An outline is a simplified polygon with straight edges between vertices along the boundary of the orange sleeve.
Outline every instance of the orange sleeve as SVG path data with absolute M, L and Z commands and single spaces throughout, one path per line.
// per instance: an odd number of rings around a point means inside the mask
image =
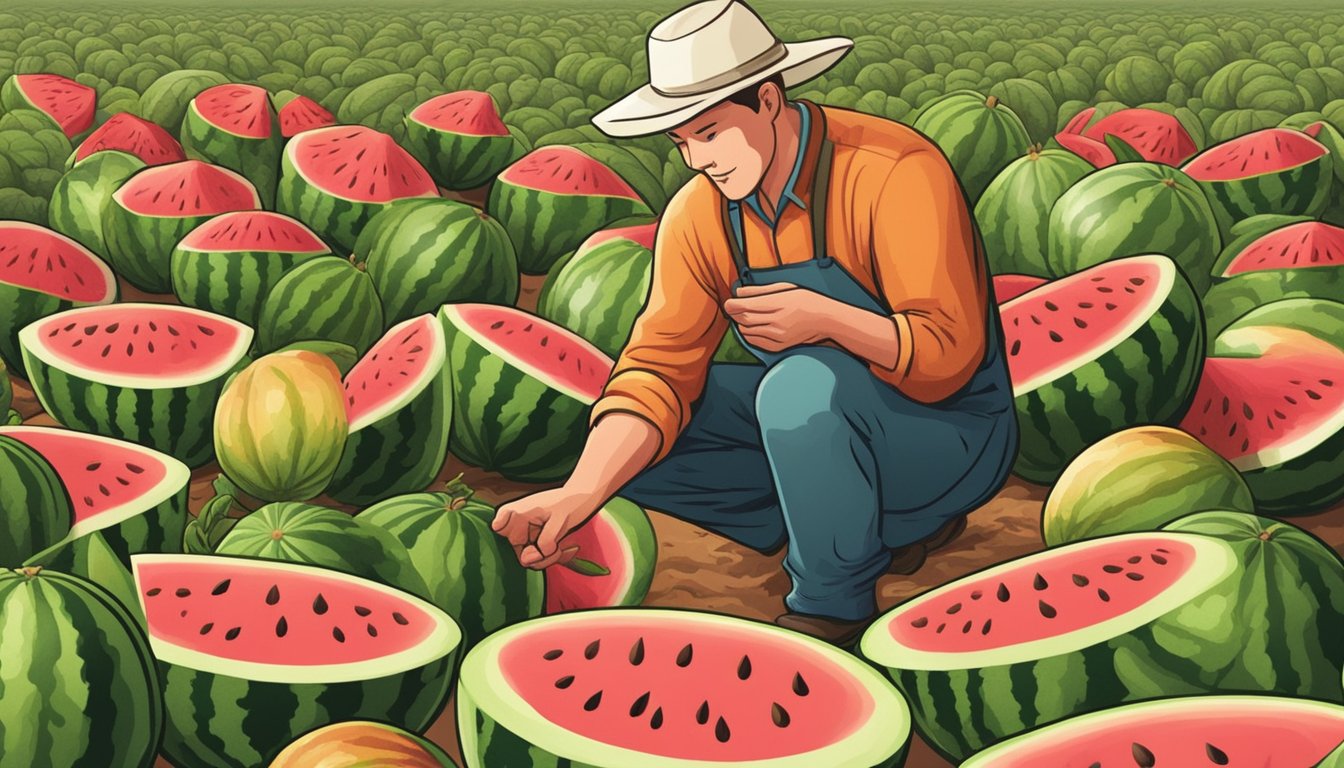
M 718 217 L 692 216 L 687 200 L 695 185 L 687 185 L 668 205 L 660 221 L 655 238 L 651 286 L 646 304 L 634 323 L 629 342 L 620 354 L 606 387 L 591 411 L 590 424 L 595 425 L 604 414 L 624 411 L 644 418 L 653 424 L 662 438 L 654 462 L 664 458 L 690 418 L 690 406 L 702 393 L 709 364 L 729 321 L 720 310 L 718 294 L 711 283 L 707 249 L 695 231 L 696 226 L 717 226 Z
M 874 201 L 872 243 L 875 279 L 892 310 L 898 345 L 897 361 L 894 368 L 871 365 L 873 371 L 912 399 L 933 403 L 954 393 L 968 382 L 983 358 L 986 342 L 985 332 L 988 304 L 987 269 L 965 198 L 953 170 L 939 152 L 920 149 L 897 159 Z

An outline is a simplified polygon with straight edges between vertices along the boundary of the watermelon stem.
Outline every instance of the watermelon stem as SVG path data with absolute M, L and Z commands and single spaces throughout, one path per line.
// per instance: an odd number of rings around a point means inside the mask
M 574 557 L 569 560 L 558 564 L 568 568 L 573 571 L 585 576 L 606 576 L 611 574 L 610 570 L 592 561 L 582 558 Z M 577 551 L 577 547 L 567 551 Z

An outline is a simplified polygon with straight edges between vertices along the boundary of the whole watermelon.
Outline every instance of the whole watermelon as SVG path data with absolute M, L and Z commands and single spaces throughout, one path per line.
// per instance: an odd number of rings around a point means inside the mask
M 56 471 L 38 452 L 13 437 L 0 436 L 0 562 L 12 566 L 23 562 L 31 556 L 55 544 L 68 534 L 73 523 L 73 513 L 71 503 Z
M 409 731 L 388 724 L 369 721 L 346 721 L 319 728 L 294 741 L 274 758 L 268 768 L 354 768 L 382 766 L 395 766 L 399 768 L 456 768 L 456 764 L 434 743 Z
M 297 341 L 325 340 L 349 344 L 361 357 L 385 330 L 381 303 L 371 278 L 363 269 L 342 258 L 323 255 L 305 262 L 287 272 L 272 288 L 261 305 L 258 324 L 258 344 L 263 351 L 273 351 Z
M 79 242 L 100 256 L 106 256 L 107 248 L 103 232 L 102 209 L 120 185 L 138 170 L 145 167 L 145 163 L 133 155 L 118 151 L 100 151 L 77 163 L 65 173 L 52 191 L 48 214 L 51 228 Z
M 913 123 L 913 127 L 937 143 L 955 171 L 972 205 L 976 202 L 994 177 L 1011 162 L 1026 153 L 1031 143 L 1026 127 L 1014 112 L 994 97 L 970 90 L 958 90 L 941 97 L 926 106 Z
M 1027 155 L 1015 160 L 989 183 L 975 207 L 974 213 L 983 238 L 985 249 L 993 274 L 1021 274 L 1046 276 L 1051 273 L 1047 262 L 1049 217 L 1054 204 L 1068 189 L 1094 169 L 1089 163 L 1071 152 L 1056 149 L 1044 150 L 1032 149 Z
M 538 314 L 579 334 L 612 357 L 617 357 L 627 341 L 635 320 L 647 299 L 652 270 L 655 223 L 629 227 L 603 230 L 586 239 L 573 255 L 557 266 L 548 277 L 538 300 Z

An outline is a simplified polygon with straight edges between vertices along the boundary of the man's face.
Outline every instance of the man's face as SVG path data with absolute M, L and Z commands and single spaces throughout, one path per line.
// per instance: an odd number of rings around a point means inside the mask
M 746 106 L 725 101 L 669 131 L 668 135 L 680 151 L 687 165 L 697 171 L 705 173 L 725 196 L 733 200 L 742 200 L 757 188 L 776 149 L 773 121 L 779 113 L 779 90 L 772 85 L 761 85 L 762 102 L 760 109 L 755 111 Z

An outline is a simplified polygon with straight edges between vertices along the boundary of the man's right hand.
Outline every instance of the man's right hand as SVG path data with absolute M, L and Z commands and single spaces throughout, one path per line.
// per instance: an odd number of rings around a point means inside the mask
M 601 507 L 603 500 L 590 494 L 564 487 L 539 492 L 516 500 L 499 507 L 492 523 L 492 529 L 509 540 L 524 567 L 540 570 L 573 557 L 574 553 L 561 547 L 560 543 L 567 535 L 585 523 Z

